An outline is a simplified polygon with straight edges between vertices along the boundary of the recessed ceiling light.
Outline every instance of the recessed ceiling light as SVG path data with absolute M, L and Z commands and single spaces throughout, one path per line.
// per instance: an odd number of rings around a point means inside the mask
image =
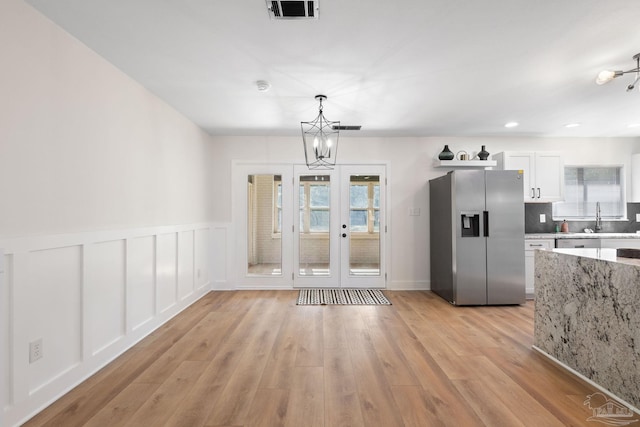
M 565 128 L 573 128 L 578 127 L 582 124 L 578 123 L 570 123 L 565 125 Z
M 626 127 L 630 128 L 633 128 L 640 127 L 640 123 L 631 123 L 633 124 L 630 124 Z
M 519 123 L 517 122 L 509 122 L 505 124 L 504 127 L 509 128 L 513 128 L 519 126 Z

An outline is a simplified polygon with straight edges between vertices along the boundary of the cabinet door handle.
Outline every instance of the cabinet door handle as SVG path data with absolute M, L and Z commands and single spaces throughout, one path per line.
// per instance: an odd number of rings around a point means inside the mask
M 528 246 L 533 247 L 541 247 L 544 245 L 540 244 L 531 244 Z
M 541 198 L 541 192 L 539 187 L 538 186 L 537 191 L 538 192 L 537 197 L 538 199 Z
M 535 197 L 535 189 L 533 188 L 531 188 L 531 198 L 534 199 Z

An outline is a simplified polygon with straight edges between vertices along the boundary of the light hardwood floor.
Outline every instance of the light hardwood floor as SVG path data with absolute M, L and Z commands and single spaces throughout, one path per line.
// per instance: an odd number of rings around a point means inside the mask
M 295 306 L 297 291 L 237 291 L 210 293 L 146 339 L 32 419 L 26 426 L 292 426 L 296 427 L 325 426 L 579 426 L 599 424 L 586 421 L 592 414 L 582 401 L 597 390 L 559 368 L 531 349 L 533 329 L 533 301 L 521 306 L 493 307 L 453 307 L 430 292 L 385 292 L 394 305 L 388 306 Z

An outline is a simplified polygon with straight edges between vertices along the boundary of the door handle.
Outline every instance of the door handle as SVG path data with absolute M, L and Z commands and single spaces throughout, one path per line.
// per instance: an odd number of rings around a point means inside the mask
M 487 211 L 483 211 L 483 215 L 484 231 L 484 237 L 489 237 L 489 212 Z
M 347 234 L 346 233 L 342 233 L 342 237 L 345 238 L 347 237 Z

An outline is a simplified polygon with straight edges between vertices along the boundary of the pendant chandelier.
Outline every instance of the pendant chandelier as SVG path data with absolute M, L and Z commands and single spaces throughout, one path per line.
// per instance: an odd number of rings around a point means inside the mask
M 333 169 L 335 165 L 338 145 L 339 131 L 340 121 L 328 121 L 323 114 L 323 107 L 322 102 L 328 98 L 324 95 L 318 95 L 314 97 L 319 101 L 319 114 L 314 120 L 307 122 L 301 122 L 301 126 L 306 163 L 309 169 Z

